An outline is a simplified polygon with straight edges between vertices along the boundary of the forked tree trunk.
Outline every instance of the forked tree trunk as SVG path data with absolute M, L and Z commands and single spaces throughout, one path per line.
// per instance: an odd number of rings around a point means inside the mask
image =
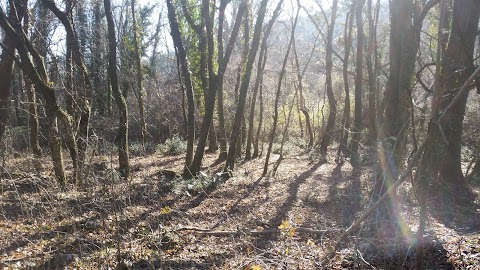
M 331 21 L 329 25 L 326 43 L 326 89 L 328 98 L 329 110 L 329 114 L 326 127 L 323 133 L 322 139 L 320 143 L 320 154 L 322 159 L 326 159 L 327 149 L 333 137 L 334 126 L 336 117 L 336 102 L 335 97 L 333 91 L 332 76 L 333 60 L 333 34 L 335 25 L 336 15 L 338 0 L 334 0 L 332 5 L 331 14 Z
M 181 35 L 174 6 L 171 0 L 166 0 L 171 34 L 173 40 L 180 66 L 180 73 L 184 88 L 186 92 L 188 112 L 187 115 L 187 141 L 186 160 L 183 175 L 185 177 L 191 177 L 190 169 L 193 159 L 193 152 L 195 136 L 195 119 L 194 115 L 195 111 L 194 96 L 193 86 L 186 52 Z
M 305 100 L 303 94 L 303 72 L 300 71 L 300 66 L 298 58 L 296 46 L 295 42 L 295 38 L 293 41 L 293 47 L 294 59 L 296 68 L 298 84 L 299 92 L 299 96 L 298 101 L 300 104 L 300 109 L 303 114 L 305 118 L 305 122 L 308 135 L 308 141 L 307 148 L 311 148 L 313 145 L 314 138 L 310 116 L 305 104 Z
M 82 170 L 88 144 L 88 134 L 91 108 L 89 103 L 92 98 L 92 86 L 88 72 L 83 59 L 82 50 L 71 17 L 71 9 L 70 2 L 67 2 L 67 7 L 65 12 L 60 11 L 53 1 L 49 0 L 43 0 L 43 2 L 55 15 L 61 22 L 65 28 L 67 39 L 67 82 L 70 80 L 67 84 L 72 96 L 71 105 L 72 107 L 74 102 L 80 107 L 80 114 L 76 115 L 71 107 L 69 113 L 73 118 L 72 128 L 78 126 L 77 136 L 75 145 L 70 145 L 71 148 L 75 147 L 78 154 L 77 167 L 80 172 Z M 79 70 L 83 80 L 83 84 L 79 88 L 83 91 L 73 91 L 73 67 L 72 62 Z
M 436 1 L 430 1 L 422 7 L 421 13 L 416 14 L 412 8 L 412 1 L 398 0 L 394 0 L 390 2 L 391 21 L 390 42 L 390 55 L 389 76 L 385 93 L 384 94 L 384 104 L 378 104 L 380 116 L 385 111 L 383 117 L 379 116 L 382 121 L 383 129 L 379 130 L 378 138 L 383 142 L 379 155 L 385 157 L 386 164 L 378 171 L 374 189 L 374 198 L 378 198 L 383 195 L 388 188 L 392 185 L 392 181 L 397 178 L 398 172 L 402 169 L 405 153 L 407 134 L 410 116 L 410 95 L 411 83 L 414 70 L 416 57 L 419 46 L 421 32 L 423 21 L 430 9 L 438 2 Z M 387 205 L 393 214 L 392 218 L 400 218 L 395 216 L 394 204 Z M 393 171 L 389 174 L 385 173 L 386 168 Z M 391 202 L 396 200 L 394 192 L 393 197 Z
M 38 90 L 45 100 L 47 121 L 46 123 L 49 133 L 49 140 L 54 170 L 57 181 L 63 187 L 66 183 L 66 179 L 60 141 L 60 137 L 58 133 L 57 120 L 57 114 L 60 112 L 55 95 L 55 90 L 48 85 L 48 79 L 43 61 L 40 56 L 24 33 L 19 19 L 23 16 L 24 9 L 27 5 L 27 1 L 25 1 L 14 7 L 17 11 L 18 16 L 10 17 L 12 24 L 8 21 L 2 9 L 0 9 L 0 25 L 7 35 L 11 37 L 19 53 L 21 61 L 21 67 L 25 75 L 29 77 L 36 86 Z M 13 8 L 13 2 L 10 3 Z
M 347 14 L 346 18 L 344 34 L 345 45 L 343 63 L 342 69 L 344 85 L 345 96 L 343 117 L 342 120 L 342 127 L 343 129 L 339 147 L 337 153 L 337 162 L 343 162 L 343 157 L 350 156 L 350 151 L 348 145 L 348 139 L 350 131 L 351 112 L 350 107 L 350 94 L 349 71 L 349 66 L 350 52 L 352 44 L 352 31 L 354 18 L 355 2 L 353 2 L 351 6 L 350 12 Z
M 6 127 L 8 124 L 10 106 L 12 81 L 13 81 L 13 68 L 14 64 L 15 44 L 14 38 L 9 35 L 5 35 L 3 43 L 2 52 L 0 62 L 0 128 L 0 140 L 2 140 L 5 132 Z M 11 6 L 9 12 L 9 17 L 16 16 L 15 11 Z
M 213 62 L 214 54 L 213 25 L 213 21 L 210 16 L 209 2 L 204 0 L 202 8 L 202 13 L 204 18 L 206 29 L 208 53 L 207 55 L 208 79 L 209 79 L 208 84 L 209 88 L 206 92 L 205 103 L 205 113 L 204 120 L 202 124 L 200 136 L 194 158 L 190 170 L 191 175 L 194 176 L 200 171 L 206 144 L 207 134 L 212 137 L 212 129 L 208 130 L 212 125 L 217 87 L 217 76 L 214 72 L 214 66 Z M 232 44 L 234 43 L 239 31 L 241 19 L 246 10 L 246 2 L 242 0 L 237 16 L 237 20 L 235 24 L 234 29 L 230 38 L 229 45 Z M 225 57 L 220 58 L 220 62 L 218 64 L 220 65 L 219 72 L 224 73 L 232 51 L 229 46 L 226 53 Z M 221 79 L 223 80 L 223 75 Z
M 231 135 L 228 153 L 225 166 L 224 171 L 228 172 L 233 170 L 235 161 L 235 158 L 237 154 L 237 144 L 241 130 L 242 121 L 245 108 L 246 99 L 249 86 L 252 69 L 259 46 L 263 23 L 266 11 L 267 0 L 262 0 L 259 7 L 251 48 L 248 55 L 247 62 L 245 67 L 245 71 L 242 77 L 241 84 L 239 92 L 239 97 L 238 104 L 234 119 Z
M 283 0 L 281 0 L 277 5 L 272 17 L 269 21 L 266 29 L 263 35 L 262 43 L 259 56 L 257 67 L 257 72 L 255 82 L 253 89 L 252 101 L 251 102 L 250 113 L 248 121 L 248 129 L 246 147 L 245 160 L 249 160 L 252 158 L 251 151 L 253 140 L 254 125 L 254 121 L 256 102 L 260 81 L 265 69 L 266 61 L 267 48 L 268 44 L 268 39 L 270 35 L 273 26 L 279 14 L 279 10 L 283 4 Z
M 111 90 L 118 108 L 119 114 L 119 123 L 117 136 L 116 140 L 118 148 L 119 160 L 119 168 L 121 175 L 125 178 L 129 177 L 130 172 L 128 138 L 128 114 L 126 101 L 122 93 L 119 88 L 119 84 L 117 70 L 117 63 L 116 59 L 117 55 L 115 26 L 112 13 L 110 0 L 104 0 L 105 12 L 107 18 L 108 34 L 109 47 L 108 58 L 108 69 L 109 79 L 111 86 Z
M 217 106 L 219 122 L 219 132 L 220 136 L 219 140 L 220 144 L 220 149 L 219 160 L 222 161 L 226 159 L 227 155 L 227 149 L 226 136 L 224 112 L 223 89 L 223 83 L 226 69 L 232 52 L 234 48 L 234 44 L 239 32 L 241 23 L 241 19 L 246 11 L 247 7 L 247 1 L 243 0 L 240 4 L 236 17 L 230 39 L 224 56 L 223 54 L 223 26 L 225 14 L 225 8 L 228 2 L 227 0 L 222 0 L 219 13 L 219 20 L 217 42 L 217 51 L 218 57 L 217 61 L 220 66 L 217 75 L 216 84 L 218 95 L 218 101 Z
M 262 176 L 264 176 L 267 174 L 268 170 L 270 156 L 277 127 L 278 119 L 278 109 L 283 79 L 286 71 L 286 66 L 288 61 L 289 55 L 293 42 L 295 35 L 295 31 L 298 20 L 300 8 L 299 2 L 297 0 L 298 7 L 294 21 L 292 27 L 291 34 L 284 60 L 282 66 L 277 84 L 274 107 L 274 114 L 272 128 L 270 135 L 268 148 L 267 152 L 263 171 Z

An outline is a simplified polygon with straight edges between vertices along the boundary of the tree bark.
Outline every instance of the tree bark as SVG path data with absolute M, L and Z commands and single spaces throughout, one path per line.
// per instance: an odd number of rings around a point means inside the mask
M 20 66 L 23 72 L 30 78 L 44 98 L 46 105 L 46 113 L 47 119 L 46 124 L 49 131 L 49 140 L 54 170 L 57 181 L 62 187 L 66 184 L 66 180 L 61 149 L 60 139 L 57 126 L 57 115 L 64 112 L 59 109 L 55 95 L 55 90 L 47 84 L 48 80 L 43 62 L 40 56 L 33 46 L 29 39 L 25 36 L 18 17 L 11 18 L 12 24 L 8 21 L 2 8 L 0 8 L 0 25 L 7 35 L 13 39 L 14 45 L 19 53 L 21 61 Z M 19 15 L 27 5 L 26 1 L 15 7 L 12 1 L 10 1 L 11 6 L 15 8 Z
M 260 6 L 257 17 L 251 48 L 249 52 L 244 74 L 243 73 L 240 89 L 238 105 L 236 111 L 231 134 L 229 148 L 228 152 L 225 166 L 224 171 L 228 172 L 233 170 L 236 156 L 237 152 L 237 143 L 239 139 L 239 135 L 241 131 L 241 127 L 245 106 L 247 94 L 249 86 L 250 79 L 254 62 L 259 46 L 263 23 L 266 11 L 267 0 L 261 0 Z
M 180 64 L 180 68 L 181 78 L 186 92 L 188 112 L 187 115 L 187 145 L 186 160 L 183 175 L 185 177 L 191 177 L 190 169 L 193 159 L 193 152 L 195 136 L 195 113 L 194 94 L 190 71 L 185 48 L 182 39 L 174 6 L 172 0 L 166 0 L 167 5 L 169 22 L 170 24 L 171 34 Z
M 259 86 L 260 81 L 265 69 L 266 62 L 264 62 L 266 59 L 268 40 L 269 37 L 274 24 L 279 14 L 279 11 L 283 3 L 283 0 L 281 0 L 277 5 L 272 17 L 269 21 L 265 31 L 264 32 L 258 60 L 256 77 L 254 85 L 249 117 L 247 138 L 246 147 L 245 160 L 249 160 L 252 158 L 251 151 L 253 139 L 254 123 L 255 110 L 256 102 Z
M 122 93 L 119 88 L 119 84 L 117 70 L 117 62 L 116 58 L 117 56 L 115 24 L 114 23 L 110 0 L 104 0 L 105 12 L 107 18 L 109 51 L 108 54 L 108 69 L 109 79 L 111 86 L 111 90 L 118 108 L 119 114 L 119 121 L 118 132 L 116 140 L 118 149 L 119 159 L 119 171 L 124 178 L 128 177 L 130 173 L 128 138 L 128 113 L 126 101 Z
M 332 140 L 337 110 L 335 97 L 333 91 L 332 79 L 333 57 L 333 34 L 335 25 L 336 15 L 338 0 L 334 0 L 332 5 L 331 14 L 331 21 L 329 25 L 326 43 L 326 88 L 328 100 L 329 108 L 329 114 L 326 127 L 323 133 L 322 139 L 320 143 L 320 154 L 322 159 L 326 159 L 327 152 L 327 148 Z
M 300 110 L 303 114 L 305 118 L 306 129 L 308 134 L 308 141 L 307 148 L 311 148 L 313 145 L 314 137 L 311 122 L 309 113 L 305 105 L 305 100 L 303 94 L 303 74 L 300 70 L 300 66 L 299 62 L 298 57 L 295 40 L 293 40 L 293 48 L 294 58 L 297 74 L 298 85 L 299 91 L 299 96 L 298 101 L 300 104 Z
M 298 20 L 299 14 L 300 9 L 299 0 L 297 0 L 298 7 L 294 21 L 292 27 L 290 39 L 288 44 L 287 49 L 285 56 L 279 76 L 276 93 L 274 107 L 274 114 L 272 128 L 270 135 L 268 148 L 267 152 L 263 171 L 262 176 L 266 175 L 268 171 L 269 160 L 273 145 L 273 143 L 277 127 L 278 119 L 278 106 L 282 85 L 283 78 L 285 74 L 289 55 L 293 42 L 295 35 L 295 31 Z
M 5 132 L 6 126 L 8 125 L 10 105 L 12 81 L 13 81 L 13 70 L 14 62 L 15 46 L 15 42 L 13 37 L 9 35 L 5 35 L 2 48 L 2 52 L 0 62 L 0 81 L 3 83 L 0 83 L 0 140 L 2 140 Z M 13 18 L 17 16 L 12 4 L 9 11 L 9 18 Z
M 442 80 L 445 84 L 445 94 L 442 103 L 442 108 L 445 109 L 451 102 L 462 85 L 474 70 L 474 48 L 478 27 L 480 8 L 480 2 L 473 0 L 463 0 L 465 1 L 454 0 L 451 29 L 450 37 L 442 61 Z M 450 184 L 466 186 L 466 182 L 461 167 L 461 152 L 463 123 L 468 95 L 469 92 L 465 92 L 460 99 L 442 121 L 441 125 L 444 129 L 444 134 L 448 143 L 442 157 L 439 169 L 440 175 L 440 179 Z
M 368 26 L 368 38 L 366 54 L 366 60 L 368 76 L 368 84 L 369 88 L 368 95 L 368 114 L 367 119 L 369 134 L 369 141 L 375 142 L 377 138 L 377 128 L 376 111 L 377 113 L 376 102 L 377 89 L 376 86 L 376 76 L 375 76 L 373 56 L 375 44 L 374 45 L 375 39 L 376 31 L 373 18 L 372 8 L 372 0 L 368 0 L 367 6 Z
M 362 124 L 362 99 L 363 77 L 363 53 L 364 41 L 363 22 L 362 13 L 365 0 L 357 0 L 356 5 L 356 9 L 355 13 L 357 30 L 357 42 L 356 59 L 355 82 L 355 99 L 354 120 L 354 124 L 352 140 L 351 163 L 354 165 L 360 165 L 360 157 L 359 148 L 361 136 Z
M 263 97 L 263 74 L 262 72 L 260 80 L 259 99 L 260 106 L 259 111 L 259 116 L 258 125 L 254 142 L 254 148 L 252 158 L 256 158 L 259 157 L 259 146 L 260 136 L 263 124 L 263 114 L 264 110 Z M 264 57 L 265 57 L 264 61 L 266 64 L 267 58 L 266 60 L 267 55 L 266 53 Z M 263 151 L 263 145 L 262 147 L 262 153 Z
M 137 24 L 135 6 L 135 0 L 131 0 L 131 5 L 133 33 L 133 37 L 135 58 L 135 63 L 137 71 L 136 78 L 136 86 L 139 109 L 140 118 L 141 134 L 140 133 L 143 151 L 145 151 L 145 143 L 146 123 L 144 113 L 145 115 L 144 100 L 143 79 L 141 62 L 141 58 L 139 40 L 138 35 L 140 35 Z
M 350 105 L 350 94 L 349 71 L 349 64 L 350 54 L 352 43 L 352 32 L 354 17 L 355 6 L 355 2 L 352 2 L 351 8 L 349 13 L 347 14 L 346 19 L 344 33 L 345 46 L 342 70 L 345 94 L 344 109 L 342 121 L 342 127 L 343 129 L 339 147 L 337 153 L 337 162 L 342 163 L 344 157 L 350 156 L 350 151 L 348 145 L 348 139 L 350 131 L 351 112 Z

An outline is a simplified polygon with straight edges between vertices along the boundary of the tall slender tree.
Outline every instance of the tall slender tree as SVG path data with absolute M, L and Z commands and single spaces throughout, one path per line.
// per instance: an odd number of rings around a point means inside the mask
M 253 139 L 254 120 L 255 114 L 255 109 L 257 96 L 260 82 L 263 75 L 266 63 L 265 63 L 267 51 L 268 41 L 271 31 L 276 20 L 280 13 L 280 9 L 283 3 L 283 0 L 278 2 L 278 3 L 276 8 L 273 13 L 272 17 L 269 21 L 263 35 L 262 44 L 260 49 L 260 53 L 258 59 L 257 70 L 255 82 L 253 89 L 253 91 L 249 117 L 247 138 L 245 158 L 246 160 L 250 160 L 252 156 L 251 151 Z
M 239 92 L 239 97 L 237 109 L 235 115 L 230 139 L 229 150 L 228 152 L 225 166 L 224 171 L 230 171 L 234 169 L 235 158 L 237 154 L 237 144 L 241 130 L 242 121 L 246 102 L 247 94 L 249 86 L 252 69 L 259 46 L 263 23 L 267 7 L 267 0 L 262 0 L 258 11 L 251 48 L 250 48 L 244 72 L 242 77 L 241 84 Z
M 108 42 L 109 46 L 108 55 L 108 69 L 109 79 L 113 95 L 118 108 L 119 118 L 119 123 L 116 141 L 118 149 L 119 159 L 119 169 L 122 176 L 126 178 L 130 175 L 130 167 L 128 141 L 128 112 L 125 98 L 120 90 L 117 69 L 117 46 L 115 25 L 110 0 L 104 0 L 105 14 L 106 14 L 108 31 Z
M 299 1 L 297 1 L 298 6 L 295 18 L 293 24 L 292 23 L 291 35 L 288 43 L 286 52 L 278 79 L 276 92 L 274 104 L 274 114 L 272 128 L 270 135 L 268 148 L 266 156 L 265 161 L 263 172 L 263 176 L 267 175 L 268 170 L 269 160 L 273 145 L 273 143 L 276 132 L 278 120 L 278 112 L 279 100 L 281 92 L 282 85 L 286 70 L 287 63 L 295 35 L 295 31 L 297 24 L 300 10 L 301 6 L 299 5 Z M 280 155 L 280 160 L 282 157 Z
M 355 16 L 356 20 L 357 34 L 356 63 L 355 76 L 355 97 L 354 120 L 354 124 L 352 140 L 351 159 L 352 164 L 358 165 L 360 162 L 360 156 L 359 149 L 361 136 L 362 124 L 362 99 L 363 77 L 363 58 L 364 42 L 363 19 L 362 12 L 363 14 L 363 7 L 365 3 L 365 0 L 356 0 Z
M 326 88 L 328 100 L 329 108 L 329 114 L 327 122 L 320 144 L 320 155 L 322 156 L 322 160 L 326 158 L 327 148 L 331 141 L 333 136 L 333 133 L 337 110 L 336 102 L 335 97 L 333 91 L 332 74 L 333 64 L 333 36 L 335 25 L 338 0 L 334 0 L 332 5 L 331 12 L 331 20 L 328 26 L 328 31 L 326 41 Z

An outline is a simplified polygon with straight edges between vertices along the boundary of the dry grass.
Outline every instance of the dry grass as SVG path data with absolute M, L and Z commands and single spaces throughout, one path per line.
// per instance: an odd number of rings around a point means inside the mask
M 413 242 L 399 239 L 390 231 L 383 235 L 370 233 L 376 226 L 373 220 L 339 252 L 328 266 L 318 265 L 323 255 L 330 250 L 338 233 L 312 234 L 295 232 L 296 227 L 307 227 L 319 230 L 335 228 L 345 229 L 366 206 L 371 185 L 371 171 L 367 168 L 336 165 L 331 159 L 324 164 L 312 162 L 308 155 L 294 152 L 284 160 L 276 175 L 262 178 L 263 159 L 246 162 L 237 165 L 235 176 L 207 190 L 175 189 L 180 180 L 168 179 L 161 174 L 162 170 L 182 171 L 184 156 L 166 156 L 154 155 L 134 158 L 131 163 L 136 170 L 129 181 L 120 180 L 113 168 L 116 160 L 106 155 L 92 159 L 85 187 L 81 189 L 70 188 L 66 191 L 58 189 L 53 181 L 49 162 L 42 161 L 42 168 L 34 166 L 32 157 L 26 156 L 8 161 L 7 174 L 2 174 L 0 206 L 0 265 L 6 269 L 106 269 L 118 267 L 125 269 L 251 269 L 254 265 L 265 269 L 294 269 L 347 268 L 367 269 L 371 266 L 381 269 L 409 269 L 413 262 Z M 480 213 L 476 205 L 462 208 L 450 205 L 431 209 L 429 229 L 428 269 L 466 268 L 480 269 Z M 207 236 L 189 231 L 176 231 L 184 226 L 216 230 L 242 231 L 276 229 L 283 223 L 287 233 L 256 236 L 246 235 L 225 237 Z M 404 186 L 401 208 L 405 220 L 414 230 L 418 210 L 408 188 Z M 203 171 L 209 176 L 221 170 L 222 164 L 216 161 L 216 154 L 206 154 Z M 274 155 L 272 161 L 279 157 Z

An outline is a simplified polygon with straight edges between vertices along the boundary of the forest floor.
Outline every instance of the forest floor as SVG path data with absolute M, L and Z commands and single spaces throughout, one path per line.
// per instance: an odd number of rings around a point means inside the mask
M 374 218 L 369 219 L 361 231 L 344 243 L 327 265 L 321 265 L 322 257 L 330 251 L 337 238 L 367 208 L 373 179 L 371 166 L 352 167 L 348 162 L 338 166 L 331 158 L 325 163 L 314 162 L 308 153 L 292 153 L 283 160 L 275 176 L 261 177 L 264 161 L 260 159 L 237 164 L 235 175 L 224 182 L 219 178 L 211 176 L 220 171 L 223 163 L 216 162 L 217 154 L 207 154 L 205 158 L 204 176 L 188 181 L 172 177 L 167 170 L 181 172 L 184 160 L 184 156 L 168 156 L 154 155 L 132 158 L 133 175 L 129 181 L 120 180 L 114 169 L 116 162 L 109 156 L 96 157 L 90 162 L 88 180 L 83 189 L 59 189 L 54 183 L 50 161 L 34 166 L 33 157 L 24 155 L 8 161 L 5 172 L 0 177 L 0 269 L 253 269 L 410 269 L 414 266 L 415 242 L 413 237 L 418 223 L 418 208 L 408 182 L 399 188 L 400 212 L 410 228 L 396 229 L 392 226 L 379 226 Z M 480 206 L 475 203 L 459 205 L 453 195 L 433 197 L 430 202 L 426 238 L 426 269 L 480 269 Z M 279 155 L 273 155 L 271 168 Z M 477 186 L 474 191 L 479 194 L 480 190 Z

